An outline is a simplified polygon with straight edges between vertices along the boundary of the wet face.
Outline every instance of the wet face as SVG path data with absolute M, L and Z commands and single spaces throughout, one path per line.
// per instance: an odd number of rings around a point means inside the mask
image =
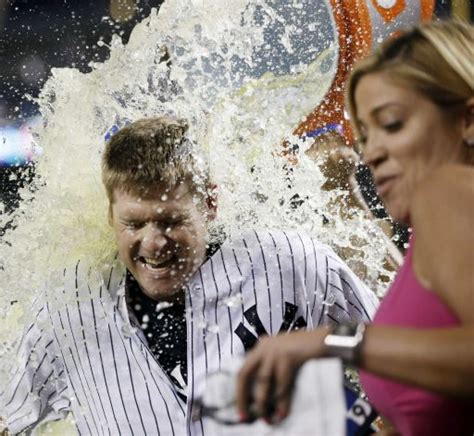
M 429 172 L 442 165 L 451 162 L 460 162 L 462 158 L 462 116 L 456 117 L 441 108 L 419 93 L 401 85 L 395 84 L 385 73 L 371 73 L 361 79 L 355 91 L 355 100 L 358 118 L 361 127 L 363 159 L 372 171 L 378 192 L 393 220 L 409 224 L 409 205 L 416 186 Z
M 145 294 L 156 300 L 171 300 L 180 294 L 183 286 L 205 259 L 207 231 L 207 212 L 205 203 L 200 208 L 193 200 L 193 195 L 189 190 L 187 184 L 182 184 L 175 188 L 158 187 L 152 194 L 142 198 L 136 195 L 117 190 L 114 193 L 114 201 L 110 209 L 110 221 L 115 233 L 120 257 Z

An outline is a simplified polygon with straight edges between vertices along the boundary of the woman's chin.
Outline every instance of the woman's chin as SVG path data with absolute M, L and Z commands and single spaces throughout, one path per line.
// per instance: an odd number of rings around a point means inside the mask
M 408 207 L 404 204 L 396 203 L 387 203 L 385 206 L 388 213 L 392 220 L 395 222 L 403 224 L 408 225 L 410 224 Z

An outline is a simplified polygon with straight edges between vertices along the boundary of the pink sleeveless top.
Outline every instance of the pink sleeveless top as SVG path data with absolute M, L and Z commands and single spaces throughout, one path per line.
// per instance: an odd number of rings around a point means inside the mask
M 396 382 L 361 371 L 361 383 L 371 402 L 381 415 L 389 419 L 403 436 L 441 436 L 446 435 L 453 436 L 474 435 L 474 404 L 446 397 L 418 388 Z M 412 269 L 412 250 L 414 239 L 412 238 L 404 263 L 396 277 L 393 284 L 384 298 L 373 320 L 373 324 L 400 326 L 415 328 L 434 328 L 456 326 L 460 325 L 460 321 L 435 293 L 423 287 L 418 281 Z

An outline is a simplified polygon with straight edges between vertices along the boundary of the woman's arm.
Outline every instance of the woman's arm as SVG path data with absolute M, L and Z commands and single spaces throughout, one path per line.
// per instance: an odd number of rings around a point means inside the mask
M 421 329 L 414 329 L 380 326 L 367 326 L 361 353 L 360 367 L 377 375 L 449 395 L 474 398 L 474 326 L 470 325 L 457 328 Z M 237 389 L 237 404 L 243 418 L 248 414 L 248 406 L 254 402 L 257 413 L 261 416 L 265 416 L 270 396 L 276 399 L 276 410 L 280 419 L 286 416 L 289 410 L 293 381 L 300 366 L 310 358 L 331 357 L 324 344 L 324 338 L 329 332 L 329 328 L 324 327 L 311 331 L 299 332 L 272 337 L 264 338 L 255 349 L 250 352 L 238 376 Z
M 362 352 L 361 368 L 374 374 L 448 395 L 474 398 L 474 326 L 462 326 L 458 328 L 420 329 L 414 329 L 377 326 L 367 326 Z

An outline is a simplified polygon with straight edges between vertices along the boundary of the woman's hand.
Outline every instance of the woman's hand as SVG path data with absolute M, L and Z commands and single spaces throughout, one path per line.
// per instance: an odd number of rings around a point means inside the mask
M 252 403 L 255 407 L 254 411 L 259 417 L 272 418 L 275 413 L 277 420 L 282 420 L 289 412 L 293 383 L 298 370 L 303 363 L 312 358 L 323 357 L 325 353 L 324 338 L 329 332 L 329 328 L 323 327 L 312 331 L 303 331 L 287 334 L 283 334 L 276 337 L 265 337 L 259 343 L 248 355 L 238 374 L 237 383 L 237 405 L 242 421 L 247 421 L 250 414 L 249 407 Z

